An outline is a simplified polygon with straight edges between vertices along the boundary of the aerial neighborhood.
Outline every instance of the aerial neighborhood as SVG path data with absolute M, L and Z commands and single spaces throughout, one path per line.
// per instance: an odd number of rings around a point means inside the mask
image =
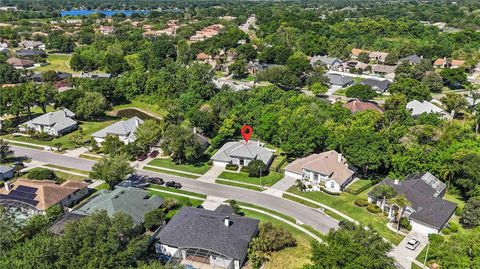
M 476 1 L 280 1 L 181 1 L 145 0 L 125 1 L 9 0 L 0 4 L 0 228 L 0 268 L 140 268 L 144 269 L 337 268 L 477 268 L 480 227 L 480 3 Z

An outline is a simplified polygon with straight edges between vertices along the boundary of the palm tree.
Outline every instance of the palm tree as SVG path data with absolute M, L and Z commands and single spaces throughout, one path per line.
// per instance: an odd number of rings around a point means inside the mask
M 394 197 L 398 194 L 397 193 L 393 187 L 389 185 L 382 184 L 377 186 L 372 190 L 371 195 L 378 199 L 382 198 L 382 205 L 381 207 L 382 211 L 382 215 L 384 212 L 384 207 L 386 203 L 386 200 Z
M 398 234 L 400 227 L 400 221 L 403 216 L 406 207 L 411 205 L 411 203 L 403 194 L 399 194 L 391 200 L 391 204 L 393 205 L 397 205 L 398 206 L 400 211 L 397 215 L 397 234 Z

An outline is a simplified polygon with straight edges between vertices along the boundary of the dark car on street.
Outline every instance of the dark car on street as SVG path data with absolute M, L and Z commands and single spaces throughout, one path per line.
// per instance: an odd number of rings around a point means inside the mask
M 163 179 L 158 177 L 151 177 L 146 180 L 150 183 L 154 184 L 163 185 L 165 183 Z
M 168 181 L 166 184 L 167 187 L 175 188 L 178 189 L 179 189 L 183 186 L 179 183 L 174 181 Z

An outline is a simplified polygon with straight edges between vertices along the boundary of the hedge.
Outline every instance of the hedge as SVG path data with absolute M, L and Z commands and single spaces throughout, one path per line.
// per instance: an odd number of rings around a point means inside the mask
M 366 207 L 369 203 L 366 199 L 362 198 L 359 198 L 354 201 L 355 205 L 362 207 Z
M 238 170 L 238 167 L 240 167 L 236 164 L 227 164 L 225 167 L 226 170 L 234 171 Z
M 41 180 L 57 180 L 57 177 L 54 171 L 50 169 L 44 168 L 35 168 L 28 171 L 27 179 Z
M 459 228 L 459 225 L 457 223 L 451 222 L 453 223 L 450 223 L 448 227 L 450 231 L 454 233 L 458 232 Z
M 381 212 L 382 210 L 377 205 L 373 204 L 369 204 L 367 207 L 367 209 L 370 213 L 374 213 L 376 214 Z
M 438 234 L 433 234 L 433 233 L 428 235 L 428 238 L 430 242 L 435 242 L 440 243 L 444 242 L 444 237 Z

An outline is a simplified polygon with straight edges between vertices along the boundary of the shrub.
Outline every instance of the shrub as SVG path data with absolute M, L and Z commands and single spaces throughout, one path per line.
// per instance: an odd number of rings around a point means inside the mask
M 433 234 L 433 233 L 428 235 L 428 238 L 431 243 L 435 242 L 436 243 L 440 243 L 444 242 L 444 237 L 438 234 Z
M 412 227 L 409 220 L 407 218 L 403 217 L 400 220 L 400 227 L 410 231 L 412 228 Z
M 175 199 L 171 198 L 166 198 L 162 206 L 167 212 L 173 209 L 175 209 L 179 207 L 180 205 L 179 201 Z
M 158 226 L 159 227 L 164 219 L 165 215 L 163 209 L 159 208 L 160 209 L 155 209 L 145 214 L 144 220 L 144 224 L 143 224 L 145 228 L 151 231 L 155 230 Z
M 34 168 L 29 171 L 27 177 L 28 179 L 41 180 L 56 180 L 58 179 L 54 171 L 50 169 L 44 168 Z
M 235 200 L 231 200 L 229 203 L 230 206 L 233 210 L 235 214 L 240 215 L 244 215 L 243 212 L 242 212 L 240 207 Z
M 49 134 L 41 132 L 34 134 L 33 137 L 34 138 L 37 140 L 42 141 L 49 141 L 53 140 L 54 137 L 49 135 Z
M 366 199 L 362 198 L 359 198 L 354 201 L 355 205 L 362 207 L 366 207 L 369 203 Z
M 238 170 L 238 167 L 240 167 L 236 164 L 227 164 L 225 167 L 226 170 L 234 171 Z
M 458 232 L 459 228 L 459 225 L 456 223 L 452 223 L 454 222 L 450 223 L 448 228 L 449 228 L 450 231 L 454 233 Z
M 339 194 L 341 193 L 333 192 L 332 192 L 323 187 L 320 187 L 321 190 L 327 194 L 337 196 L 341 195 Z
M 463 209 L 457 206 L 455 210 L 455 215 L 457 216 L 461 216 L 463 211 Z
M 367 210 L 371 213 L 372 213 L 376 214 L 381 212 L 380 206 L 379 208 L 378 206 L 374 204 L 370 204 L 367 206 Z
M 260 174 L 267 174 L 265 173 L 266 169 L 266 166 L 264 162 L 260 160 L 252 160 L 254 161 L 250 161 L 247 167 L 248 169 L 249 177 L 260 177 Z
M 440 231 L 445 235 L 447 235 L 451 234 L 451 230 L 448 228 L 444 228 Z
M 245 173 L 249 173 L 249 171 L 248 167 L 244 166 L 242 167 L 241 167 L 240 171 Z

